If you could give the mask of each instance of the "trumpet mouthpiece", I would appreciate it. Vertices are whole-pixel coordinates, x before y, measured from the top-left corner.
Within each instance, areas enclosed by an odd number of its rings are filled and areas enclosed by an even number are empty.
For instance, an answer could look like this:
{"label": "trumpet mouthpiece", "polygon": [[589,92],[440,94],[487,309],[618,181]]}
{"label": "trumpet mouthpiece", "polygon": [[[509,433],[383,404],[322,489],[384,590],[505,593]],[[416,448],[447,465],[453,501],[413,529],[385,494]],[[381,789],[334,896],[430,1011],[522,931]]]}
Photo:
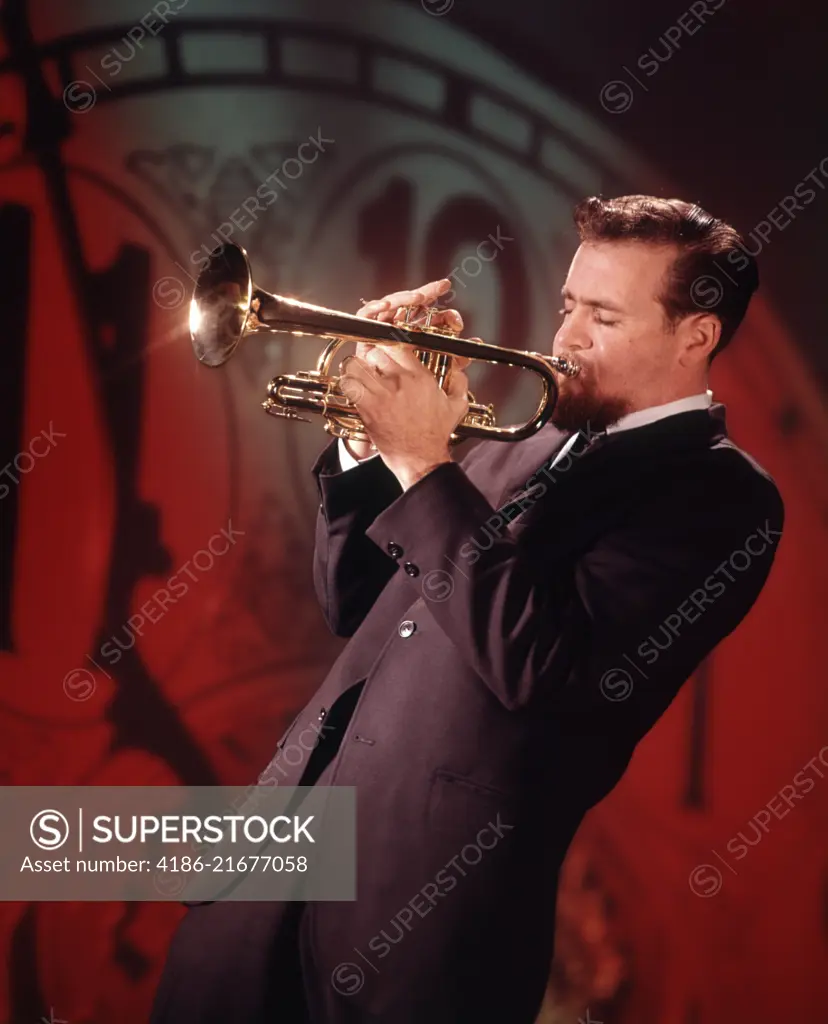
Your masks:
{"label": "trumpet mouthpiece", "polygon": [[558,356],[549,356],[547,359],[553,369],[565,376],[571,378],[577,376],[581,371],[581,366],[569,359]]}

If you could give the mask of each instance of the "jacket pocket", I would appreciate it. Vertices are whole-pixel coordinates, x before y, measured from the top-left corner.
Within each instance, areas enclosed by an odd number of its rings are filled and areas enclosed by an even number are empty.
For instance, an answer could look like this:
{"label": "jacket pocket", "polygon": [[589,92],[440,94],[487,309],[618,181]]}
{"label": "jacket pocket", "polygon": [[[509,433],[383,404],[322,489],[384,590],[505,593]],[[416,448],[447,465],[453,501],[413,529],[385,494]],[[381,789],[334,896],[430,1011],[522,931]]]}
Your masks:
{"label": "jacket pocket", "polygon": [[508,802],[514,799],[513,795],[506,791],[478,781],[445,768],[436,768],[432,774],[431,787],[432,793],[436,785],[445,784],[459,787],[459,793],[466,792],[488,798]]}
{"label": "jacket pocket", "polygon": [[479,830],[496,822],[499,814],[503,820],[514,818],[518,803],[516,795],[444,768],[436,768],[432,774],[429,786],[426,804],[426,825],[429,832],[437,832],[453,838],[458,842],[473,842]]}
{"label": "jacket pocket", "polygon": [[513,866],[518,852],[515,837],[521,834],[518,800],[515,795],[446,769],[438,768],[432,774],[428,791],[424,840],[424,876],[434,880],[438,887],[457,890],[455,909],[457,926],[470,937],[485,926],[487,913],[495,898],[492,894],[508,892],[508,879],[514,876]]}

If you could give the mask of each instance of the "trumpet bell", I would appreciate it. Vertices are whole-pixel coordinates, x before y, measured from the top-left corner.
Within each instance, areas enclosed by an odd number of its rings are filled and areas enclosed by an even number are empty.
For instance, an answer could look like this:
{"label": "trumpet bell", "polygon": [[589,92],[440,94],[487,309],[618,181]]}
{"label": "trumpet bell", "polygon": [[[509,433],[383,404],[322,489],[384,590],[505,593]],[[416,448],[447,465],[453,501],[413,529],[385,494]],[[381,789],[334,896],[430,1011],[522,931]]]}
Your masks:
{"label": "trumpet bell", "polygon": [[242,249],[231,245],[224,245],[212,251],[206,264],[199,273],[190,306],[190,330],[193,349],[199,361],[210,367],[220,366],[232,356],[245,333],[245,327],[250,311],[253,289],[248,260]]}

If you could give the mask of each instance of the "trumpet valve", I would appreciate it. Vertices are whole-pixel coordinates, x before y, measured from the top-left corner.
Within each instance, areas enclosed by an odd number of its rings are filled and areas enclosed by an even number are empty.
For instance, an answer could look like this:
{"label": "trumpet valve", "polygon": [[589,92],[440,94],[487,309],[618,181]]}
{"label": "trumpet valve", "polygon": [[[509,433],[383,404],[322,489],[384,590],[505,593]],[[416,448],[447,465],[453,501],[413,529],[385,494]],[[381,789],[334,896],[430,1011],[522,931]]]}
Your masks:
{"label": "trumpet valve", "polygon": [[280,405],[271,398],[266,398],[261,404],[262,408],[270,415],[285,419],[310,423],[312,421],[305,417],[301,416],[293,410],[284,407]]}

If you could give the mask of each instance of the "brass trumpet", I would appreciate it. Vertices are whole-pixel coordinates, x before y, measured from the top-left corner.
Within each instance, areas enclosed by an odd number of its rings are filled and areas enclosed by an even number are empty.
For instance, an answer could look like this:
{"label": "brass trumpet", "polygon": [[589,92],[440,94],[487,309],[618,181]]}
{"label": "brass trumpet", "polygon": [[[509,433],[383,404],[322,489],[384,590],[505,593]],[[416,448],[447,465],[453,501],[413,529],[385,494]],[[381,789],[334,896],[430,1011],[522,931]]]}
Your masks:
{"label": "brass trumpet", "polygon": [[355,406],[338,387],[339,378],[329,373],[336,351],[347,342],[391,343],[402,342],[412,346],[417,357],[434,375],[440,387],[446,386],[455,356],[520,367],[539,375],[543,391],[535,414],[523,424],[497,427],[493,406],[480,404],[469,394],[469,410],[450,438],[452,444],[469,437],[517,441],[532,435],[548,421],[557,401],[558,390],[554,372],[573,377],[581,371],[579,365],[559,357],[519,351],[466,339],[430,326],[433,310],[428,311],[424,324],[405,323],[399,326],[328,309],[263,291],[253,283],[248,257],[244,249],[231,242],[214,249],[198,277],[190,304],[190,333],[195,356],[208,367],[224,365],[246,335],[280,333],[328,339],[314,370],[276,376],[269,382],[263,408],[269,413],[286,419],[311,422],[295,410],[322,414],[326,432],[345,439],[370,440]]}

